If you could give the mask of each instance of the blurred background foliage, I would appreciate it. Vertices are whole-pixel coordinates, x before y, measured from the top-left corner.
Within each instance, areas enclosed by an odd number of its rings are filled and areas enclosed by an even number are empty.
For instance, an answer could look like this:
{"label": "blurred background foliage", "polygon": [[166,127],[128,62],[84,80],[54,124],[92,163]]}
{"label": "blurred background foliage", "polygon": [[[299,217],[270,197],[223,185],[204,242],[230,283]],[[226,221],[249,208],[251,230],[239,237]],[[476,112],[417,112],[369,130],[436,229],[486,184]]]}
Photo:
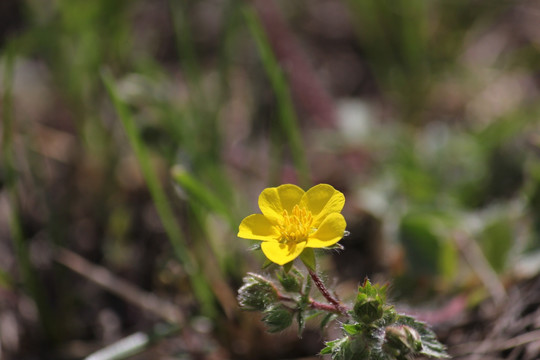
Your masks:
{"label": "blurred background foliage", "polygon": [[[315,328],[300,341],[294,333],[266,336],[259,320],[238,311],[235,294],[246,271],[259,271],[262,255],[245,251],[251,244],[235,236],[240,219],[257,211],[256,199],[262,188],[292,181],[306,188],[325,181],[345,193],[349,235],[342,242],[346,250],[321,258],[328,279],[347,299],[367,274],[375,281],[390,281],[396,298],[421,311],[427,304],[442,306],[454,297],[465,296],[466,305],[434,323],[450,327],[454,318],[484,301],[504,302],[511,285],[535,277],[540,268],[540,133],[539,124],[540,7],[536,1],[354,0],[275,1],[265,0],[3,0],[0,6],[0,94],[1,98],[0,213],[0,359],[80,359],[94,352],[94,360],[132,357],[139,359],[263,359],[308,358],[320,351],[324,339]],[[123,338],[125,349],[111,355],[102,348]],[[466,335],[447,339],[450,345],[468,340]]]}

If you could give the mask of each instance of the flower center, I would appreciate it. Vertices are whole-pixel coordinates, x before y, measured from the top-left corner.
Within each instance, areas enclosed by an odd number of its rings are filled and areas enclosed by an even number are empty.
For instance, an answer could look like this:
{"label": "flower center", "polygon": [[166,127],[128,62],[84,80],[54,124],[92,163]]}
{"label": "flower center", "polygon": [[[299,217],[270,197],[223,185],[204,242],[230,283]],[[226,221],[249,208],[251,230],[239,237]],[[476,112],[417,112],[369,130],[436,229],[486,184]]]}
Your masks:
{"label": "flower center", "polygon": [[304,241],[306,241],[309,235],[312,231],[311,224],[312,226],[313,218],[311,212],[306,210],[305,208],[301,208],[297,205],[295,205],[290,214],[285,210],[283,210],[282,219],[279,224],[279,230],[281,234],[280,242],[292,245]]}

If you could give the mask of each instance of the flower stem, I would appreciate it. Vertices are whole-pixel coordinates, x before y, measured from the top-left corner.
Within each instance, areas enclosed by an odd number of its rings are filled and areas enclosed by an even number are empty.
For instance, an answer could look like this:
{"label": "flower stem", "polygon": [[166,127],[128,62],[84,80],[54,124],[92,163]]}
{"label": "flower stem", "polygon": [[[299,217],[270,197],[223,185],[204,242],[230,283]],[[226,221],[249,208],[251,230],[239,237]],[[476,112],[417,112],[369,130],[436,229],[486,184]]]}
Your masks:
{"label": "flower stem", "polygon": [[[321,278],[312,270],[308,269],[310,275],[318,289],[331,305],[333,311],[337,311],[343,315],[347,315],[347,310],[343,304],[339,300],[333,296],[325,286]],[[326,305],[324,304],[317,303],[321,305]],[[322,310],[327,310],[326,308]],[[313,302],[312,305],[313,307]]]}
{"label": "flower stem", "polygon": [[[336,308],[336,306],[334,305],[322,303],[311,298],[309,298],[309,305],[311,308],[325,311],[330,312],[338,313],[342,313],[340,309]],[[288,296],[278,293],[278,297],[280,301],[285,302],[294,302],[296,301],[292,298]]]}
{"label": "flower stem", "polygon": [[311,308],[325,311],[334,313],[343,314],[341,310],[337,308],[333,305],[319,302],[312,299],[310,299],[310,304],[309,304]]}

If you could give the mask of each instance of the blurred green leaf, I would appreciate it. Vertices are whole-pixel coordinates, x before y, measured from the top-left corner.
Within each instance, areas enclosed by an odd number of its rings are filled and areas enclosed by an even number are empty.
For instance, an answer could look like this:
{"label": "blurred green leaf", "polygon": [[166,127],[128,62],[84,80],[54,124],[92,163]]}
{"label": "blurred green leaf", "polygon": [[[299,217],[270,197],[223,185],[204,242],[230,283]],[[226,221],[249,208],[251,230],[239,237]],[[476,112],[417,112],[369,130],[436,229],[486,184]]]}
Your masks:
{"label": "blurred green leaf", "polygon": [[198,180],[184,168],[179,165],[175,165],[171,171],[173,180],[179,185],[181,190],[186,193],[192,201],[196,201],[210,211],[218,214],[227,220],[231,228],[235,228],[237,223],[236,219],[232,216],[230,207],[227,207],[224,202],[219,199],[210,189]]}
{"label": "blurred green leaf", "polygon": [[452,227],[452,223],[451,218],[442,214],[438,214],[431,212],[417,212],[408,214],[402,218],[399,230],[399,238],[405,250],[408,264],[413,274],[425,276],[434,276],[454,273],[457,265],[457,252],[454,245],[449,241],[449,237]]}
{"label": "blurred green leaf", "polygon": [[506,267],[509,254],[513,247],[514,241],[513,228],[508,218],[500,218],[486,225],[479,237],[479,243],[487,260],[496,272],[502,272]]}

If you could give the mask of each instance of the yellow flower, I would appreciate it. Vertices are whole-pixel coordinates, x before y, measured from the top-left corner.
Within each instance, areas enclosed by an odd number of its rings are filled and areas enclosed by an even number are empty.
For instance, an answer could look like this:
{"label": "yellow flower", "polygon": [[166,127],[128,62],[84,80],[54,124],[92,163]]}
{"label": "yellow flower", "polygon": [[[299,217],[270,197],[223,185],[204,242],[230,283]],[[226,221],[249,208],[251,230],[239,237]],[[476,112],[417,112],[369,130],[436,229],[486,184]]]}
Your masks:
{"label": "yellow flower", "polygon": [[345,218],[340,214],[345,202],[344,195],[328,184],[319,184],[305,192],[296,185],[286,184],[276,187],[267,188],[260,194],[258,203],[262,214],[254,214],[244,218],[239,227],[238,237],[255,240],[262,240],[261,249],[268,259],[277,264],[283,265],[293,260],[300,255],[305,248],[321,248],[330,246],[336,243],[343,237],[346,226]]}

